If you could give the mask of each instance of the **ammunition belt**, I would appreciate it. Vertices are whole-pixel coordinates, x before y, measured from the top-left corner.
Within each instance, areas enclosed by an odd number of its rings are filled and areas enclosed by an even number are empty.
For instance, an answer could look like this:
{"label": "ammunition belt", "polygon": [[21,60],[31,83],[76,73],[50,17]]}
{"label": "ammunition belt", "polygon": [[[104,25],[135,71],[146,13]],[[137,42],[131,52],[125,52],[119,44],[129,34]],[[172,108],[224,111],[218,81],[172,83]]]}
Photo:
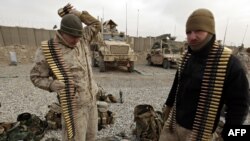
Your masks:
{"label": "ammunition belt", "polygon": [[57,43],[55,43],[52,38],[51,40],[42,42],[42,49],[46,60],[56,79],[60,81],[65,83],[65,88],[61,90],[58,92],[60,104],[61,104],[62,112],[65,122],[68,140],[72,141],[75,134],[75,129],[76,121],[75,123],[76,113],[76,109],[77,105],[76,104],[76,100],[74,96],[75,94],[75,88],[73,84],[72,83],[72,79],[73,77],[69,70],[69,69],[66,65],[62,56],[61,48],[59,48]]}
{"label": "ammunition belt", "polygon": [[[226,75],[226,71],[228,62],[231,55],[231,50],[227,48],[221,48],[217,42],[215,42],[210,52],[209,52],[203,76],[198,104],[193,125],[192,132],[189,140],[194,141],[206,141],[210,139],[212,135],[212,132],[218,109],[224,84],[224,80]],[[174,104],[167,121],[167,126],[170,130],[174,131],[176,126],[176,103],[177,95],[176,95]],[[189,52],[185,52],[179,62],[178,73],[178,79],[180,83],[180,78],[184,68],[187,62],[191,55]],[[179,83],[177,87],[176,93],[177,94],[179,90]]]}
{"label": "ammunition belt", "polygon": [[212,132],[217,113],[218,113],[218,108],[220,103],[222,91],[223,91],[224,82],[226,74],[227,66],[229,59],[231,55],[231,50],[227,48],[223,48],[219,46],[217,42],[214,43],[213,47],[209,53],[204,72],[201,86],[201,90],[195,116],[192,132],[190,138],[190,140],[194,141],[198,140],[202,141],[204,140],[205,141],[209,140],[212,136]]}
{"label": "ammunition belt", "polygon": [[[175,95],[175,99],[173,107],[171,111],[170,112],[169,117],[171,117],[167,119],[166,124],[168,126],[166,126],[169,130],[174,131],[176,126],[175,127],[176,123],[176,102],[177,96],[176,97]],[[178,80],[180,83],[181,73],[181,71],[182,73],[185,66],[188,59],[190,58],[191,54],[187,52],[184,52],[181,58],[178,63]],[[177,87],[176,94],[177,95],[177,94],[179,90],[179,82]]]}

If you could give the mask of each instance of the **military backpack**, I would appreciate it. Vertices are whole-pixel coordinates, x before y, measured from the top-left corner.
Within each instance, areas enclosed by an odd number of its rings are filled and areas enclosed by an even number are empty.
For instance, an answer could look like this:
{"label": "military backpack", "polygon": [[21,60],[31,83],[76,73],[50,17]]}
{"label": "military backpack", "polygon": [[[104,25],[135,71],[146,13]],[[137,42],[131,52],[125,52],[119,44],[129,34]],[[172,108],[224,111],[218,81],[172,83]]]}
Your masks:
{"label": "military backpack", "polygon": [[47,123],[46,121],[42,121],[39,117],[33,114],[27,113],[23,113],[17,116],[17,122],[9,123],[0,123],[0,127],[1,131],[0,136],[0,141],[40,141],[43,137],[45,133],[45,131],[47,127]]}
{"label": "military backpack", "polygon": [[134,122],[136,123],[136,127],[133,133],[136,135],[136,139],[142,141],[158,141],[162,127],[163,127],[163,122],[161,112],[156,112],[152,106],[151,105],[143,104],[141,105],[137,105],[134,109]]}

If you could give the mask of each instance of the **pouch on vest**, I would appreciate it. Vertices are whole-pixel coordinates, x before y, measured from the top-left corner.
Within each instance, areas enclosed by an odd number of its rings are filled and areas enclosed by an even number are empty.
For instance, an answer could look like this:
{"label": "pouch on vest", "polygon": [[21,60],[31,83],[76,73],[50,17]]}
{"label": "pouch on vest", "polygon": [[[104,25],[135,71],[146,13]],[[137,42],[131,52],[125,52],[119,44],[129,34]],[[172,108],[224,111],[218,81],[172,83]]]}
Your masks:
{"label": "pouch on vest", "polygon": [[50,109],[46,115],[45,114],[45,118],[48,124],[48,129],[60,129],[62,128],[61,117],[61,108],[59,104],[57,103],[53,103],[47,107]]}
{"label": "pouch on vest", "polygon": [[112,112],[108,110],[108,107],[106,102],[98,101],[97,106],[98,104],[97,108],[98,106],[98,130],[100,130],[104,128],[106,128],[107,125],[112,124],[113,124],[115,119],[114,116],[115,114]]}

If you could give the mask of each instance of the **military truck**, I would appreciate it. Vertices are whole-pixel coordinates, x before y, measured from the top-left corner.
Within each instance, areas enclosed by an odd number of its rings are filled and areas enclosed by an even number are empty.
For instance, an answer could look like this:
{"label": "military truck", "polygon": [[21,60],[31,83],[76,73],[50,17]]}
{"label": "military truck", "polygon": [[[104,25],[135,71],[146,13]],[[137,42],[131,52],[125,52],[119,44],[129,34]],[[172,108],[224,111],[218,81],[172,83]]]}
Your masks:
{"label": "military truck", "polygon": [[92,56],[92,63],[94,67],[100,66],[99,67],[100,72],[104,72],[107,71],[109,65],[110,66],[117,67],[121,66],[125,66],[129,72],[133,72],[134,70],[134,62],[137,61],[137,57],[134,51],[131,47],[126,41],[126,38],[124,33],[123,32],[119,32],[116,28],[117,24],[113,21],[109,20],[103,23],[103,28],[102,33],[101,31],[97,37],[97,40],[99,40],[92,43],[91,46],[93,52]]}
{"label": "military truck", "polygon": [[163,35],[156,37],[156,39],[152,47],[147,55],[146,59],[148,63],[148,65],[161,65],[166,69],[171,68],[175,68],[177,67],[177,63],[181,56],[180,50],[181,49],[177,47],[174,42],[176,38],[177,37],[172,37],[171,34],[163,34]]}

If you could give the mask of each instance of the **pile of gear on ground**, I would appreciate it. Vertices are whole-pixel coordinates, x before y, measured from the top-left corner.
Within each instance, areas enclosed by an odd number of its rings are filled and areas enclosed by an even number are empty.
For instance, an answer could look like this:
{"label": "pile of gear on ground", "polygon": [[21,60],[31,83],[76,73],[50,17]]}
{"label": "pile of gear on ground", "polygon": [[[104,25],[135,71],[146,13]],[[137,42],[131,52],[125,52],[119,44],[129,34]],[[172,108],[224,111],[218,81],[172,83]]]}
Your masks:
{"label": "pile of gear on ground", "polygon": [[[45,116],[45,120],[40,119],[39,117],[34,114],[28,113],[29,112],[19,114],[17,117],[17,121],[13,122],[4,122],[0,123],[0,141],[16,141],[20,140],[25,141],[39,141],[43,138],[46,131],[53,130],[61,129],[62,128],[61,119],[61,109],[60,104],[56,103],[52,103],[52,104],[48,106],[49,110]],[[109,110],[108,111],[109,103],[116,103],[117,99],[111,94],[106,95],[106,92],[102,89],[104,88],[99,87],[99,91],[97,95],[98,117],[98,130],[100,130],[107,127],[107,125],[115,123],[114,122],[115,118],[115,114]],[[58,141],[60,140],[54,138],[50,138],[45,141]]]}

